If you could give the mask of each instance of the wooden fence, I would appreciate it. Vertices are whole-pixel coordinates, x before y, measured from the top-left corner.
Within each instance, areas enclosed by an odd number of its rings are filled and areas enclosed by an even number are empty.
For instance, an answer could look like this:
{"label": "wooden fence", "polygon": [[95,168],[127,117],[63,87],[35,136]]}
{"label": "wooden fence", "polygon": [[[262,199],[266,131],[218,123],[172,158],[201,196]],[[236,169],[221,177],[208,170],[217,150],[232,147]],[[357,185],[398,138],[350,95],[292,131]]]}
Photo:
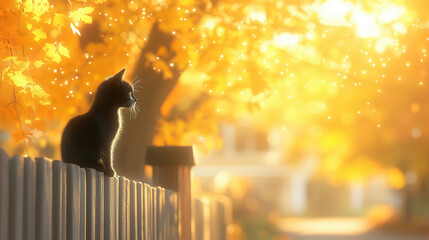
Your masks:
{"label": "wooden fence", "polygon": [[[25,158],[21,156],[10,157],[0,148],[0,240],[61,240],[108,239],[135,240],[178,240],[180,223],[178,197],[178,193],[159,187],[154,187],[142,182],[138,182],[121,177],[108,177],[92,169],[83,169],[73,164],[69,164],[44,158]],[[231,223],[230,213],[231,207],[218,199],[212,199],[204,197],[198,197],[193,201],[196,205],[194,215],[195,221],[193,239],[200,240],[227,240],[227,225]],[[208,204],[208,208],[200,208]]]}
{"label": "wooden fence", "polygon": [[215,195],[210,195],[208,196],[199,196],[194,199],[194,227],[194,239],[199,240],[223,240],[230,239],[228,232],[228,227],[232,222],[232,205],[231,200],[223,196]]}

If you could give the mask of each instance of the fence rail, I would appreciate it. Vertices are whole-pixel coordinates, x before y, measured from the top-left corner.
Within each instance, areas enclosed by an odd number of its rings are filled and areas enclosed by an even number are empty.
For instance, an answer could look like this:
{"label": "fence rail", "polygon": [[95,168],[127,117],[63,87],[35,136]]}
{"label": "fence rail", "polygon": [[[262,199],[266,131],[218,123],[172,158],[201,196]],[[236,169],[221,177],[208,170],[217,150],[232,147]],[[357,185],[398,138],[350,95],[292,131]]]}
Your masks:
{"label": "fence rail", "polygon": [[0,149],[0,240],[16,240],[27,239],[31,240],[94,239],[131,239],[176,240],[178,236],[178,214],[177,193],[160,187],[153,187],[145,183],[133,181],[123,177],[106,177],[101,173],[91,169],[84,169],[72,164],[67,164],[60,161],[54,161],[44,158],[25,158],[21,156],[8,157],[6,153]]}

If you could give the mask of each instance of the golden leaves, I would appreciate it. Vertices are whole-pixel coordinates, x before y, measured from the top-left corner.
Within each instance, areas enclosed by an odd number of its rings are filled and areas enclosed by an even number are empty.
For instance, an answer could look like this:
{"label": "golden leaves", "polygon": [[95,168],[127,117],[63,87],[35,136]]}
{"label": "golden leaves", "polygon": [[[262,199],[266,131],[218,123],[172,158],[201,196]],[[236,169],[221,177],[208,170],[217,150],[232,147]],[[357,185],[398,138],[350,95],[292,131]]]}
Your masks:
{"label": "golden leaves", "polygon": [[43,46],[43,51],[45,51],[46,55],[46,57],[55,62],[58,63],[61,61],[61,57],[57,50],[56,46],[54,44],[50,43],[46,43],[44,47]]}
{"label": "golden leaves", "polygon": [[46,43],[43,49],[45,52],[47,57],[51,60],[57,63],[59,63],[61,60],[61,55],[65,57],[70,58],[69,50],[65,47],[60,44],[57,46],[51,43]]}
{"label": "golden leaves", "polygon": [[25,74],[24,73],[28,68],[30,64],[30,62],[26,61],[21,61],[17,60],[17,57],[9,57],[5,59],[2,61],[8,65],[8,67],[4,69],[5,75],[11,81],[13,85],[24,88],[31,84],[33,84],[33,80]]}
{"label": "golden leaves", "polygon": [[42,60],[38,60],[34,62],[34,66],[37,68],[40,68],[43,64],[44,66],[44,62]]}
{"label": "golden leaves", "polygon": [[[67,1],[63,2],[44,0],[0,0],[0,7],[2,11],[0,22],[0,75],[0,126],[8,135],[12,134],[12,139],[19,140],[35,140],[52,133],[42,132],[46,130],[48,121],[54,118],[64,117],[59,110],[69,98],[65,97],[65,89],[59,86],[64,85],[72,87],[66,83],[74,76],[55,76],[54,69],[63,69],[56,74],[61,74],[73,68],[73,74],[77,74],[74,69],[78,64],[70,67],[65,59],[70,58],[73,52],[80,54],[78,38],[72,34],[80,34],[77,27],[85,23],[91,23],[95,4],[104,2],[104,0],[92,0],[87,2],[84,7],[79,4],[70,5]],[[76,93],[73,97],[83,99],[85,93]],[[10,146],[17,145],[16,141],[10,141]],[[84,57],[79,56],[74,64]],[[56,138],[56,133],[49,137]],[[49,106],[55,101],[55,105]],[[19,122],[17,116],[21,117]]]}
{"label": "golden leaves", "polygon": [[49,11],[50,7],[49,1],[47,0],[24,0],[23,3],[23,9],[25,13],[31,14],[33,19],[37,21],[40,21],[42,16],[43,15]]}
{"label": "golden leaves", "polygon": [[92,23],[92,17],[88,15],[91,14],[94,10],[94,8],[92,7],[83,7],[71,12],[70,13],[70,17],[73,22],[77,22],[81,21],[85,23]]}
{"label": "golden leaves", "polygon": [[66,15],[64,14],[59,13],[55,13],[53,21],[54,26],[59,27],[57,28],[61,28],[65,26],[67,21],[68,21],[68,19]]}
{"label": "golden leaves", "polygon": [[61,55],[66,57],[69,58],[70,58],[70,54],[68,49],[60,44],[58,46],[58,51]]}
{"label": "golden leaves", "polygon": [[47,37],[46,33],[40,28],[36,29],[31,32],[34,34],[34,40],[37,42],[42,39],[46,39]]}
{"label": "golden leaves", "polygon": [[33,84],[33,80],[29,77],[26,75],[24,75],[22,71],[11,71],[6,74],[7,77],[9,77],[9,79],[13,81],[13,83],[15,86],[24,88],[32,84]]}

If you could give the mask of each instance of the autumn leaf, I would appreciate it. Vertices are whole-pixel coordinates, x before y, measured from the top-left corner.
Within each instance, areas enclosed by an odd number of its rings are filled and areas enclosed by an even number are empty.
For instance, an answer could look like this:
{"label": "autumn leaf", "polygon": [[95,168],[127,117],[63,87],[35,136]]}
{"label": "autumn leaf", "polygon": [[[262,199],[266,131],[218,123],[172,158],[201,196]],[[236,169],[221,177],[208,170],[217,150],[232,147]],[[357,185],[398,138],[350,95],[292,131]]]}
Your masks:
{"label": "autumn leaf", "polygon": [[72,21],[75,22],[81,21],[85,23],[91,23],[92,21],[92,17],[88,15],[94,11],[94,8],[92,7],[83,7],[69,13],[71,14],[69,15]]}
{"label": "autumn leaf", "polygon": [[22,72],[18,71],[14,71],[6,74],[13,82],[15,86],[24,88],[28,86],[29,84],[33,83],[33,80],[29,77],[23,74]]}
{"label": "autumn leaf", "polygon": [[39,68],[45,63],[41,60],[38,60],[34,62],[34,66],[37,68]]}
{"label": "autumn leaf", "polygon": [[34,110],[36,110],[37,105],[47,105],[51,104],[51,103],[49,99],[48,100],[49,96],[39,85],[33,84],[35,85],[30,86],[27,88],[20,91],[19,90],[20,97],[22,100],[23,104],[29,107],[30,107]]}
{"label": "autumn leaf", "polygon": [[66,26],[65,25],[68,20],[67,16],[64,14],[59,13],[55,13],[54,19],[53,22],[54,26],[58,27],[59,28],[64,27],[62,26]]}
{"label": "autumn leaf", "polygon": [[53,61],[57,63],[59,63],[61,61],[61,57],[57,50],[56,46],[54,44],[50,43],[46,43],[44,47],[43,46],[43,51],[45,51],[46,56]]}
{"label": "autumn leaf", "polygon": [[39,28],[32,31],[32,32],[34,35],[35,36],[34,40],[37,42],[41,39],[46,39],[47,36],[45,32],[43,32],[43,30]]}
{"label": "autumn leaf", "polygon": [[70,54],[68,49],[60,44],[59,44],[58,48],[58,52],[63,56],[68,57],[66,58],[70,58]]}
{"label": "autumn leaf", "polygon": [[31,88],[32,97],[39,100],[39,103],[42,105],[47,105],[51,104],[50,100],[47,98],[49,98],[49,94],[48,94],[44,91],[40,85],[33,85]]}
{"label": "autumn leaf", "polygon": [[26,0],[24,1],[23,2],[23,7],[24,13],[29,13],[31,14],[33,19],[37,21],[39,21],[41,20],[41,16],[48,12],[50,8],[50,5],[48,0]]}

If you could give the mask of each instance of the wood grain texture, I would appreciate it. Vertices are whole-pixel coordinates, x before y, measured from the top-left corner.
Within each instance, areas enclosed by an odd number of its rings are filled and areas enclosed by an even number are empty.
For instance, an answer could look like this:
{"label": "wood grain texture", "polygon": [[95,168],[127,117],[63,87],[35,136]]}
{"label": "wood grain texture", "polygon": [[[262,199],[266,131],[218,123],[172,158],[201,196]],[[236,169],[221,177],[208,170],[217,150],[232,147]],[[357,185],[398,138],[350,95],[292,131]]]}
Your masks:
{"label": "wood grain texture", "polygon": [[23,206],[24,176],[24,158],[21,156],[15,156],[10,159],[9,166],[9,182],[10,186],[9,191],[9,234],[8,239],[13,240],[19,240],[23,239]]}
{"label": "wood grain texture", "polygon": [[[179,239],[178,224],[178,205],[177,193],[160,187],[153,187],[145,183],[132,181],[124,177],[105,177],[103,173],[90,169],[85,169],[73,164],[69,164],[44,158],[33,159],[16,156],[11,159],[0,149],[0,204],[1,210],[0,215],[1,225],[0,240],[52,240],[110,239],[137,240],[174,240]],[[222,225],[218,222],[209,222],[213,225]],[[213,205],[216,210],[218,205]]]}
{"label": "wood grain texture", "polygon": [[93,169],[85,169],[86,173],[86,195],[87,199],[86,204],[86,239],[89,240],[95,240],[96,224],[96,190],[96,171]]}
{"label": "wood grain texture", "polygon": [[135,181],[131,180],[129,182],[129,209],[129,224],[130,240],[137,240],[137,222],[138,224],[137,217],[138,212],[137,203],[137,186]]}
{"label": "wood grain texture", "polygon": [[80,227],[81,201],[80,196],[81,198],[81,186],[80,169],[77,165],[71,164],[67,164],[67,239],[74,240],[80,240]]}
{"label": "wood grain texture", "polygon": [[45,158],[36,158],[36,222],[36,240],[50,240],[52,236],[52,172],[52,162]]}
{"label": "wood grain texture", "polygon": [[140,182],[136,182],[136,208],[137,206],[136,213],[136,223],[137,239],[139,240],[143,240],[144,238],[144,193],[145,195],[144,188],[144,184]]}
{"label": "wood grain texture", "polygon": [[52,164],[52,224],[53,222],[52,231],[52,238],[56,240],[66,240],[66,220],[67,204],[66,200],[67,194],[67,168],[66,164],[60,161],[53,161]]}
{"label": "wood grain texture", "polygon": [[9,157],[4,150],[0,148],[0,240],[4,240],[8,239],[9,221],[8,219],[9,215]]}
{"label": "wood grain texture", "polygon": [[104,196],[104,174],[101,172],[96,172],[96,205],[95,210],[96,214],[95,221],[95,239],[100,240],[104,240],[104,203],[105,205]]}
{"label": "wood grain texture", "polygon": [[85,239],[86,235],[86,198],[87,200],[86,193],[86,174],[85,169],[81,168],[79,168],[80,188],[80,231],[79,233],[80,239]]}
{"label": "wood grain texture", "polygon": [[147,240],[151,239],[150,230],[151,223],[150,216],[150,186],[147,184],[145,182],[143,187],[144,189],[143,211],[144,213],[144,223],[143,221],[144,227],[144,239]]}
{"label": "wood grain texture", "polygon": [[35,163],[34,159],[30,158],[24,158],[24,195],[23,202],[24,206],[23,207],[24,212],[23,221],[23,237],[27,240],[31,240],[35,239],[35,220],[36,199],[35,195],[36,189],[36,182]]}
{"label": "wood grain texture", "polygon": [[118,210],[119,218],[119,239],[124,240],[128,240],[130,237],[130,227],[129,220],[130,216],[129,212],[130,208],[130,187],[130,181],[124,177],[120,177],[119,180],[119,207],[118,205],[119,212]]}

